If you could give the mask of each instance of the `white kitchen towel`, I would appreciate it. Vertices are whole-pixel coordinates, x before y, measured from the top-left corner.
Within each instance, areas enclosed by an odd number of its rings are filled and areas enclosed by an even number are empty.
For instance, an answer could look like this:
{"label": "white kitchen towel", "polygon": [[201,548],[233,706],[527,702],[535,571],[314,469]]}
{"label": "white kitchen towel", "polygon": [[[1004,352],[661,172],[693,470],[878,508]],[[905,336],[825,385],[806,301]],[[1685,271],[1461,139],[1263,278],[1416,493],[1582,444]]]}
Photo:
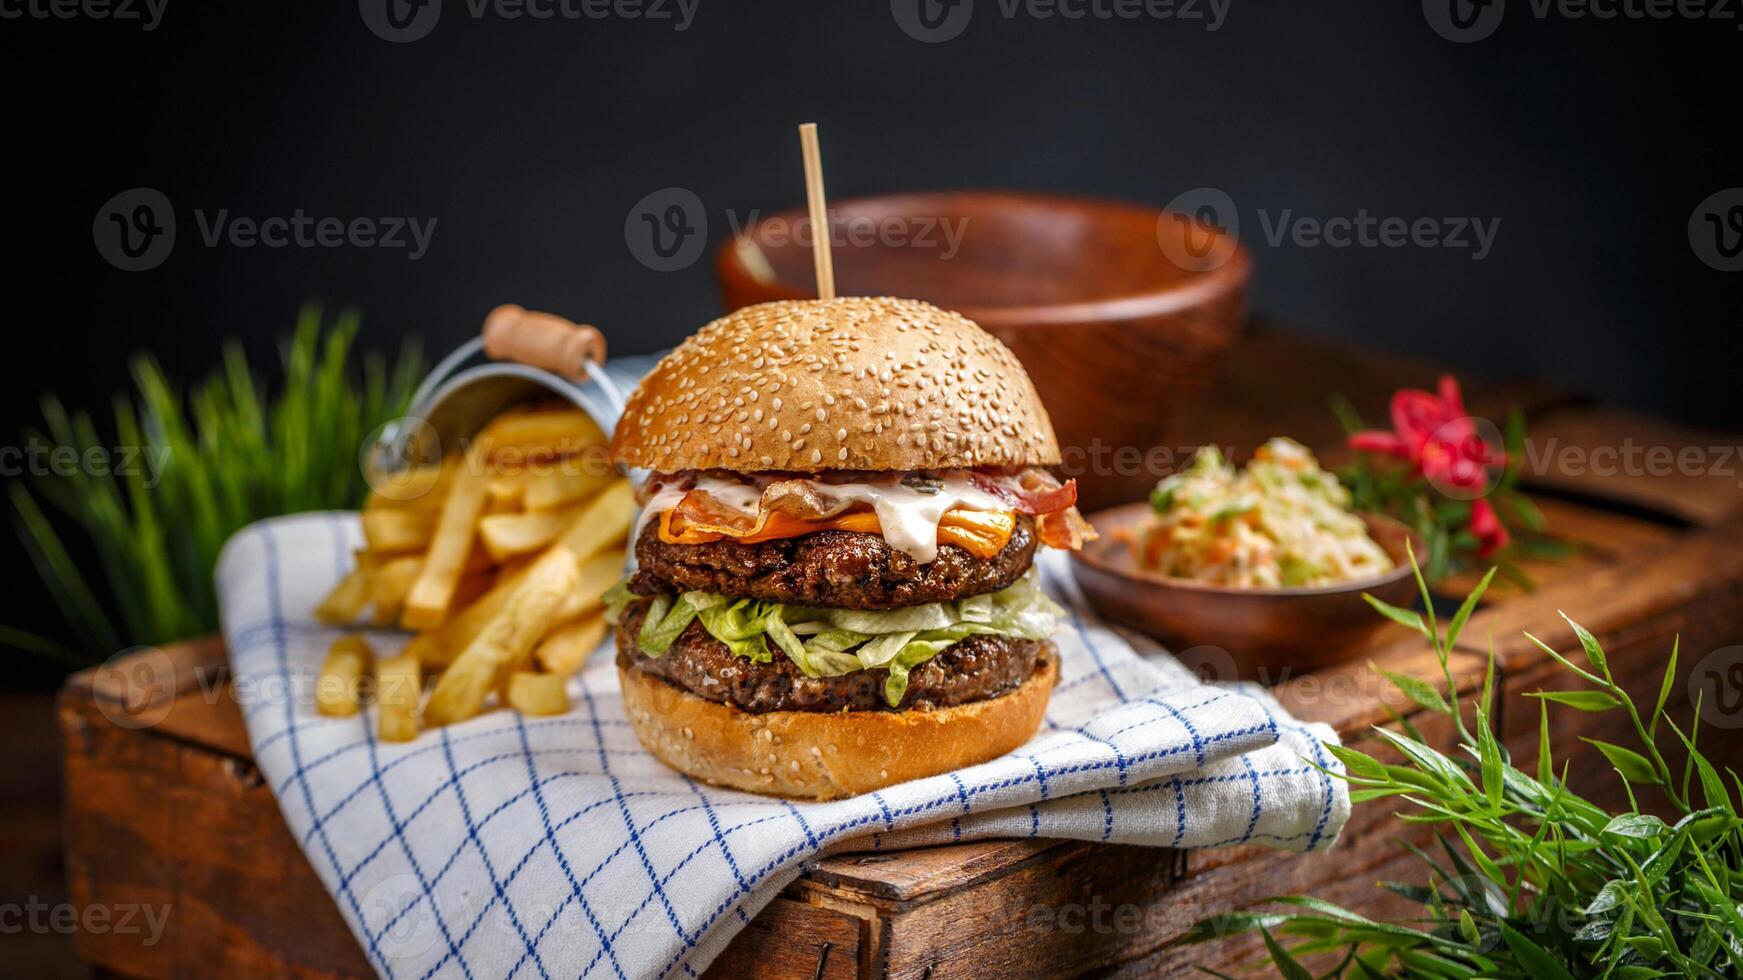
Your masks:
{"label": "white kitchen towel", "polygon": [[[1206,685],[1159,651],[1143,656],[1085,607],[1062,554],[1048,552],[1038,561],[1046,586],[1072,615],[1059,637],[1060,678],[1041,731],[1020,750],[988,763],[840,801],[807,804],[705,786],[672,771],[642,750],[623,716],[609,642],[595,654],[571,687],[575,709],[562,717],[532,718],[498,710],[398,745],[377,740],[373,709],[349,719],[322,718],[313,708],[313,685],[328,644],[341,632],[312,621],[310,609],[348,569],[362,534],[354,513],[326,513],[275,519],[245,528],[225,547],[217,573],[225,638],[257,765],[275,791],[285,818],[377,971],[385,977],[656,977],[699,974],[743,925],[821,854],[990,837],[1052,837],[1175,847],[1212,847],[1251,842],[1302,852],[1328,847],[1349,815],[1344,785],[1314,767],[1339,768],[1321,744],[1336,737],[1327,727],[1299,724],[1260,691]],[[372,637],[378,655],[392,655],[406,635],[384,631]]]}

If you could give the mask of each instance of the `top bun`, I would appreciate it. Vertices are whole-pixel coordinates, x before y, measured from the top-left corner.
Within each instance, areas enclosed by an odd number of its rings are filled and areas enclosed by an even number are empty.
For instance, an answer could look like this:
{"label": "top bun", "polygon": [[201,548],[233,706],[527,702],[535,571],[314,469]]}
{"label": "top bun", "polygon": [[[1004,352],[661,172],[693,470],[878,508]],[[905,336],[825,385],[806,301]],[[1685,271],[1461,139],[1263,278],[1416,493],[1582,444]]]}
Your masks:
{"label": "top bun", "polygon": [[703,469],[815,472],[825,470],[896,471],[1059,464],[1060,452],[1051,422],[1028,375],[1008,348],[965,317],[921,301],[883,297],[844,297],[831,300],[790,300],[751,305],[713,321],[664,357],[629,397],[610,446],[614,459],[658,472]]}

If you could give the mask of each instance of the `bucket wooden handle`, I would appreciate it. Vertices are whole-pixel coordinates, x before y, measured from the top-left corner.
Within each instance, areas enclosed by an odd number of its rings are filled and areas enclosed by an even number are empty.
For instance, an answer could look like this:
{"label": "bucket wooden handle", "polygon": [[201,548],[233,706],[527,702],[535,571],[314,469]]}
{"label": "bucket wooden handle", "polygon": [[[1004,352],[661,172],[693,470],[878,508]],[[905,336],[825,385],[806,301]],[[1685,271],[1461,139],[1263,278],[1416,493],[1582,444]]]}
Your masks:
{"label": "bucket wooden handle", "polygon": [[527,310],[515,304],[505,304],[491,311],[485,319],[482,331],[486,355],[497,360],[510,360],[549,371],[569,379],[580,381],[585,377],[587,363],[601,364],[606,356],[606,342],[602,333],[592,325],[578,324],[554,314]]}

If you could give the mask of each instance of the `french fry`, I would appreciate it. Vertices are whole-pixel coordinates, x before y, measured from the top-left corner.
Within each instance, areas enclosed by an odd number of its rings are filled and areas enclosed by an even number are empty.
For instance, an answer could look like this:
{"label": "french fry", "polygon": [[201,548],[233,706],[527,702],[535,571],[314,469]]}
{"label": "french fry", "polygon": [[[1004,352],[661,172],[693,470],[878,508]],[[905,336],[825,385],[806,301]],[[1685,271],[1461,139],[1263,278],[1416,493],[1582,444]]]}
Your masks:
{"label": "french fry", "polygon": [[517,555],[535,551],[549,545],[570,526],[579,513],[578,507],[566,510],[538,512],[522,514],[500,514],[483,517],[479,523],[480,540],[489,554],[499,562]]}
{"label": "french fry", "polygon": [[313,616],[320,622],[337,625],[348,624],[356,621],[369,601],[369,575],[361,565],[354,569],[329,592],[313,610]]}
{"label": "french fry", "polygon": [[370,550],[379,553],[399,553],[425,550],[429,546],[438,515],[435,511],[404,508],[364,509],[362,516],[364,535]]}
{"label": "french fry", "polygon": [[605,592],[622,577],[625,553],[617,549],[609,549],[579,563],[579,584],[563,600],[554,619],[555,624],[568,625],[600,609]]}
{"label": "french fry", "polygon": [[420,574],[408,593],[401,623],[407,629],[430,629],[440,625],[447,616],[458,580],[473,548],[476,522],[485,502],[488,477],[482,463],[481,449],[476,443],[453,479]]}
{"label": "french fry", "polygon": [[379,705],[378,734],[381,740],[387,742],[404,742],[414,739],[419,731],[418,706],[421,693],[421,668],[417,659],[403,653],[399,656],[378,662],[376,669],[377,700]]}
{"label": "french fry", "polygon": [[398,619],[410,588],[419,576],[425,560],[421,556],[412,555],[394,558],[384,561],[369,574],[370,600],[373,607],[373,617],[376,624],[382,626],[390,626]]}
{"label": "french fry", "polygon": [[[627,480],[619,480],[583,508],[562,538],[564,545],[586,565],[587,559],[627,537],[633,516],[633,494]],[[527,574],[529,566],[502,573],[489,591],[454,616],[437,631],[435,641],[425,647],[425,662],[433,667],[445,666],[477,637],[487,623],[499,614]],[[608,579],[598,587],[601,594],[614,582],[622,563],[622,554],[616,554],[610,563],[614,566]],[[583,578],[589,589],[597,581],[596,572],[590,572]],[[584,610],[576,610],[571,618],[581,615]]]}
{"label": "french fry", "polygon": [[475,437],[474,446],[483,445],[488,456],[502,455],[506,458],[524,459],[531,456],[570,455],[580,453],[606,443],[606,436],[599,427],[582,409],[569,408],[538,408],[505,413],[497,416]]}
{"label": "french fry", "polygon": [[476,570],[466,570],[457,584],[453,599],[453,609],[464,610],[492,588],[497,577],[494,565]]}
{"label": "french fry", "polygon": [[585,501],[599,492],[620,476],[610,469],[598,474],[573,471],[569,468],[583,465],[578,461],[571,461],[553,470],[538,473],[529,477],[524,491],[523,504],[528,511],[549,511],[568,507]]}
{"label": "french fry", "polygon": [[[499,576],[489,590],[453,617],[438,630],[420,634],[413,640],[423,664],[433,669],[445,668],[463,650],[475,640],[489,622],[500,615],[517,588],[524,583],[530,564]],[[567,625],[600,608],[603,595],[621,576],[625,553],[619,548],[612,548],[579,563],[579,584],[563,598],[552,621],[555,626]]]}
{"label": "french fry", "polygon": [[537,662],[552,675],[567,677],[577,672],[603,639],[607,625],[601,615],[595,614],[555,629],[535,647],[534,656]]}
{"label": "french fry", "polygon": [[565,714],[570,707],[567,691],[567,675],[545,674],[528,671],[516,671],[510,675],[506,688],[505,701],[511,707],[529,716],[547,716]]}
{"label": "french fry", "polygon": [[488,623],[500,614],[526,577],[530,566],[499,575],[487,591],[457,613],[436,630],[420,634],[419,639],[429,637],[429,644],[420,647],[420,657],[426,665],[438,669],[448,666],[459,653],[473,642]]}
{"label": "french fry", "polygon": [[572,554],[554,547],[530,567],[526,576],[500,612],[441,674],[423,716],[430,725],[446,725],[469,719],[478,713],[490,691],[524,658],[529,658],[534,644],[546,632],[565,596],[579,583],[579,570]]}
{"label": "french fry", "polygon": [[365,510],[392,509],[439,510],[453,476],[459,470],[459,454],[450,454],[441,463],[410,467],[393,473],[377,474],[372,477],[373,488],[365,504]]}
{"label": "french fry", "polygon": [[439,656],[440,646],[436,633],[422,633],[414,636],[403,649],[401,655],[417,659],[425,668],[438,669],[446,663]]}
{"label": "french fry", "polygon": [[361,705],[361,680],[369,671],[373,661],[373,652],[364,638],[357,634],[349,634],[334,641],[331,645],[319,673],[316,688],[316,706],[319,713],[331,717],[348,717],[356,715]]}
{"label": "french fry", "polygon": [[627,537],[634,514],[633,490],[627,480],[618,478],[584,507],[577,518],[559,539],[560,543],[571,551],[577,560],[584,560],[612,544]]}
{"label": "french fry", "polygon": [[503,513],[519,511],[524,504],[524,495],[532,476],[529,473],[523,471],[515,473],[499,473],[489,479],[487,491],[490,501],[490,506],[502,508],[498,512]]}

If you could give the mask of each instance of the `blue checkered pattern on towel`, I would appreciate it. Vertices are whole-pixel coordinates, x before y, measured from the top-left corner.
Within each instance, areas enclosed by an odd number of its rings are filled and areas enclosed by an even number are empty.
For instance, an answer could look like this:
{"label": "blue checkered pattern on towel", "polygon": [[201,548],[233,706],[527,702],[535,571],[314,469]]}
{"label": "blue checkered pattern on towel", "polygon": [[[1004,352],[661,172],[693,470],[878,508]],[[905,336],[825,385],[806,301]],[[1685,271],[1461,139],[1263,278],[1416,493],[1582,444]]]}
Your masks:
{"label": "blue checkered pattern on towel", "polygon": [[[1333,732],[1297,723],[1261,692],[1206,686],[1158,650],[1144,656],[1087,612],[1060,554],[1039,561],[1047,586],[1074,615],[1060,636],[1061,676],[1042,731],[1019,751],[987,764],[831,803],[796,803],[701,785],[664,767],[641,749],[623,716],[608,645],[588,663],[572,688],[575,709],[563,717],[532,719],[501,710],[394,745],[376,740],[374,710],[350,719],[325,719],[313,711],[313,682],[334,630],[312,622],[309,610],[346,570],[362,535],[354,514],[333,512],[278,519],[245,528],[225,548],[217,573],[225,635],[253,749],[292,830],[379,974],[390,977],[650,977],[700,973],[734,934],[820,854],[990,837],[1042,836],[1179,847],[1207,847],[1253,842],[1301,852],[1330,845],[1349,813],[1344,787],[1307,764],[1337,766],[1319,743]],[[391,655],[404,641],[403,633],[375,636],[378,655]]]}

